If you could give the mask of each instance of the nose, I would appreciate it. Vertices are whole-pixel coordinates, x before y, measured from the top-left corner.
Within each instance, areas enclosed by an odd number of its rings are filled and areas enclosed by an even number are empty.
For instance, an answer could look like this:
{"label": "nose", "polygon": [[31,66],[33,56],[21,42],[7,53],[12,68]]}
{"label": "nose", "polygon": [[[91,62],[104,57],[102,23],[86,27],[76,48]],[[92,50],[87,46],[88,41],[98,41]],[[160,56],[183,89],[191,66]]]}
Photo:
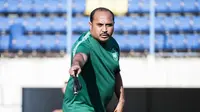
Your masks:
{"label": "nose", "polygon": [[107,32],[107,29],[106,25],[103,25],[102,31],[105,32]]}

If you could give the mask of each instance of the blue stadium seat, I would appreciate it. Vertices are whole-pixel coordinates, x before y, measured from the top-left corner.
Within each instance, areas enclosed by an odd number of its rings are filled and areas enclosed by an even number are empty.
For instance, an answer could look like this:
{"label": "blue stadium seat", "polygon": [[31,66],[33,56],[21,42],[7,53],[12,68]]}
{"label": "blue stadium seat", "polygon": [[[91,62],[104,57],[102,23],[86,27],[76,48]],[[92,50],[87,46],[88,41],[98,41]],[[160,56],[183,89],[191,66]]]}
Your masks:
{"label": "blue stadium seat", "polygon": [[128,53],[131,49],[130,43],[131,44],[130,40],[129,35],[124,35],[116,34],[112,36],[115,38],[119,45],[121,51],[127,52],[128,50]]}
{"label": "blue stadium seat", "polygon": [[155,31],[161,32],[159,31],[164,31],[164,17],[160,16],[156,16],[155,21]]}
{"label": "blue stadium seat", "polygon": [[20,5],[21,3],[19,10],[19,12],[25,13],[28,12],[33,12],[32,7],[33,9],[33,1],[31,0],[21,0]]}
{"label": "blue stadium seat", "polygon": [[81,31],[88,31],[89,29],[89,21],[88,17],[84,17],[81,19],[83,23],[80,24],[80,27]]}
{"label": "blue stadium seat", "polygon": [[9,50],[14,51],[20,51],[18,50],[27,51],[28,49],[28,40],[27,36],[21,35],[17,35],[19,36],[14,36],[10,39],[12,39],[11,45],[11,49]]}
{"label": "blue stadium seat", "polygon": [[41,35],[31,35],[27,37],[29,39],[30,43],[28,45],[29,50],[34,51],[40,50],[41,46]]}
{"label": "blue stadium seat", "polygon": [[66,35],[43,35],[41,40],[42,42],[41,47],[38,49],[41,51],[53,51],[58,52],[64,50],[62,51],[66,51],[67,46]]}
{"label": "blue stadium seat", "polygon": [[190,17],[186,16],[180,16],[178,19],[178,30],[183,31],[187,31],[192,30],[190,22],[190,20],[191,22]]}
{"label": "blue stadium seat", "polygon": [[183,50],[187,50],[186,41],[186,39],[184,35],[180,34],[178,35],[172,35],[172,37],[174,40],[174,44],[173,45],[175,49]]}
{"label": "blue stadium seat", "polygon": [[84,13],[85,9],[85,3],[86,5],[85,0],[73,0],[73,6],[72,11],[75,13]]}
{"label": "blue stadium seat", "polygon": [[139,51],[144,50],[144,47],[142,45],[142,40],[141,35],[128,35],[128,39],[130,40],[127,41],[129,45],[131,50],[135,51]]}
{"label": "blue stadium seat", "polygon": [[185,12],[198,12],[199,10],[198,11],[198,6],[196,5],[198,0],[197,1],[195,0],[182,0],[184,1],[184,5],[183,10]]}
{"label": "blue stadium seat", "polygon": [[168,48],[166,49],[177,50],[187,50],[186,41],[185,36],[181,34],[172,34],[171,37],[167,37],[168,41],[168,42],[171,41],[170,43],[167,43],[166,47]]}
{"label": "blue stadium seat", "polygon": [[51,50],[55,49],[56,45],[56,36],[54,35],[50,35],[46,34],[48,35],[43,35],[41,40],[42,42],[40,50],[43,51],[53,51]]}
{"label": "blue stadium seat", "polygon": [[200,0],[196,0],[195,5],[197,8],[198,13],[200,10]]}
{"label": "blue stadium seat", "polygon": [[159,34],[155,36],[155,50],[158,51],[160,50],[164,50],[165,38],[165,36],[161,34]]}
{"label": "blue stadium seat", "polygon": [[72,35],[72,39],[71,43],[72,45],[79,39],[80,35],[76,34],[74,34]]}
{"label": "blue stadium seat", "polygon": [[200,16],[194,16],[193,21],[193,30],[198,31],[200,31],[200,23],[199,25],[200,20]]}
{"label": "blue stadium seat", "polygon": [[73,23],[72,28],[72,30],[75,31],[82,32],[90,30],[89,29],[89,21],[88,17],[76,17],[72,19],[72,25]]}
{"label": "blue stadium seat", "polygon": [[29,32],[39,31],[39,26],[38,22],[39,24],[39,19],[36,17],[31,17],[26,19],[25,20],[25,24],[26,22],[25,27],[26,31]]}
{"label": "blue stadium seat", "polygon": [[23,35],[24,33],[24,26],[20,23],[16,24],[11,25],[10,30],[10,34],[12,37],[19,36]]}
{"label": "blue stadium seat", "polygon": [[[120,26],[116,26],[122,28],[123,31],[132,31],[136,28],[135,27],[133,23],[134,23],[134,18],[125,16],[125,17],[122,18],[122,23],[121,24],[117,22],[116,23],[116,24],[120,24]],[[119,28],[118,27],[118,29],[119,29]]]}
{"label": "blue stadium seat", "polygon": [[8,31],[8,30],[10,26],[9,22],[9,18],[7,17],[1,17],[0,15],[0,31]]}
{"label": "blue stadium seat", "polygon": [[0,0],[0,14],[2,12],[6,12],[5,3],[6,5],[6,0]]}
{"label": "blue stadium seat", "polygon": [[18,23],[19,24],[13,24],[10,28],[10,39],[12,40],[11,45],[11,50],[17,51],[20,50],[27,50],[28,40],[29,39],[25,36],[24,35],[24,28],[22,24]]}
{"label": "blue stadium seat", "polygon": [[139,6],[142,13],[143,12],[149,12],[150,8],[150,0],[140,0]]}
{"label": "blue stadium seat", "polygon": [[177,27],[175,24],[175,20],[176,18],[172,16],[168,16],[170,17],[165,17],[165,22],[164,26],[166,31],[174,31],[178,28]]}
{"label": "blue stadium seat", "polygon": [[18,12],[19,10],[19,6],[18,8],[20,1],[18,0],[7,0],[8,7],[7,8],[7,12]]}
{"label": "blue stadium seat", "polygon": [[66,8],[67,4],[67,0],[60,0],[59,4],[59,8],[60,12],[66,12],[67,10],[67,6]]}
{"label": "blue stadium seat", "polygon": [[66,17],[55,17],[53,20],[53,25],[54,23],[53,28],[52,30],[56,32],[61,32],[66,31],[66,26],[67,22],[65,18]]}
{"label": "blue stadium seat", "polygon": [[56,37],[56,46],[55,50],[58,51],[62,51],[60,50],[65,51],[66,51],[67,47],[67,39],[66,35],[60,35]]}
{"label": "blue stadium seat", "polygon": [[116,32],[119,32],[123,30],[122,28],[124,24],[123,25],[124,19],[123,18],[125,17],[116,16],[115,18],[115,22],[114,27]]}
{"label": "blue stadium seat", "polygon": [[17,17],[14,19],[14,23],[12,24],[23,24],[24,26],[24,20],[25,22],[24,18],[20,17]]}
{"label": "blue stadium seat", "polygon": [[140,31],[148,31],[149,29],[149,21],[148,17],[137,17],[136,20],[136,29]]}
{"label": "blue stadium seat", "polygon": [[128,13],[140,12],[139,4],[139,0],[128,0]]}
{"label": "blue stadium seat", "polygon": [[38,13],[43,12],[47,12],[47,8],[51,6],[48,6],[48,2],[45,0],[33,0],[33,12]]}
{"label": "blue stadium seat", "polygon": [[10,41],[9,35],[0,35],[0,52],[7,51],[9,50],[9,47],[10,43],[9,45]]}
{"label": "blue stadium seat", "polygon": [[[40,17],[39,22],[40,22],[39,29],[41,32],[49,32],[52,28],[53,27],[51,23],[52,23],[52,22],[50,17]],[[55,24],[55,26],[56,26],[56,25]]]}
{"label": "blue stadium seat", "polygon": [[178,13],[182,12],[183,8],[183,6],[181,4],[182,1],[180,0],[170,0],[170,5],[169,9],[171,9],[168,11],[173,12],[178,12]]}
{"label": "blue stadium seat", "polygon": [[149,35],[142,35],[142,45],[144,49],[144,50],[149,51],[150,44],[149,46],[149,44],[150,40]]}
{"label": "blue stadium seat", "polygon": [[168,12],[169,10],[168,11],[169,7],[167,4],[169,3],[169,0],[155,0],[156,4],[155,9],[156,12]]}
{"label": "blue stadium seat", "polygon": [[164,49],[168,51],[170,50],[171,52],[173,49],[173,43],[174,43],[171,35],[166,35],[166,41],[164,47],[165,45]]}
{"label": "blue stadium seat", "polygon": [[47,12],[53,13],[54,12],[59,12],[59,0],[48,0],[48,3]]}
{"label": "blue stadium seat", "polygon": [[192,34],[188,34],[186,35],[187,39],[187,48],[193,50],[200,50],[200,35]]}

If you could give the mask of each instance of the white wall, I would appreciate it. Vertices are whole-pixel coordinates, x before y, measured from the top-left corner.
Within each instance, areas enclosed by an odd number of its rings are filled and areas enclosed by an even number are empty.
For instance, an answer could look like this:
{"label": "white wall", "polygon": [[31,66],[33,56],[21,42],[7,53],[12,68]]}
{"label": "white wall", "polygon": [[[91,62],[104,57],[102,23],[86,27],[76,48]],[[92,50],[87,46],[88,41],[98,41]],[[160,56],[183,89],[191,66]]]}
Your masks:
{"label": "white wall", "polygon": [[[69,60],[68,56],[63,58],[34,58],[30,59],[26,58],[16,58],[10,59],[4,58],[0,59],[0,112],[21,112],[22,102],[22,87],[62,87],[64,82],[68,79]],[[200,87],[200,58],[183,58],[155,59],[150,57],[148,58],[121,58],[120,62],[121,68],[121,72],[125,88],[126,87]]]}

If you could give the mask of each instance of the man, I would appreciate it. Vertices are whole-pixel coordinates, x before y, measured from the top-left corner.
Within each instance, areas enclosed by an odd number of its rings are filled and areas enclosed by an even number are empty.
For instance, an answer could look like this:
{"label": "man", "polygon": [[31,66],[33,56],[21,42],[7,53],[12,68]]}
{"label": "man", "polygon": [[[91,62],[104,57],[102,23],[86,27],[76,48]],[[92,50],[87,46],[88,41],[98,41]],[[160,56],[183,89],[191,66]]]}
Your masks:
{"label": "man", "polygon": [[[119,60],[119,52],[120,52],[118,44],[112,36],[114,29],[114,15],[108,8],[99,7],[92,11],[90,15],[90,20],[89,24],[90,28],[90,31],[83,33],[80,37],[75,43],[72,48],[72,62],[71,67],[69,70],[70,75],[71,75],[67,86],[66,91],[63,102],[63,111],[66,112],[106,112],[106,107],[112,97],[114,92],[118,98],[118,103],[114,111],[115,112],[122,112],[123,110],[125,100],[124,99],[124,90],[120,73]],[[82,86],[82,88],[77,95],[73,95],[73,77],[78,77],[79,80]],[[77,71],[77,75],[75,74]]]}

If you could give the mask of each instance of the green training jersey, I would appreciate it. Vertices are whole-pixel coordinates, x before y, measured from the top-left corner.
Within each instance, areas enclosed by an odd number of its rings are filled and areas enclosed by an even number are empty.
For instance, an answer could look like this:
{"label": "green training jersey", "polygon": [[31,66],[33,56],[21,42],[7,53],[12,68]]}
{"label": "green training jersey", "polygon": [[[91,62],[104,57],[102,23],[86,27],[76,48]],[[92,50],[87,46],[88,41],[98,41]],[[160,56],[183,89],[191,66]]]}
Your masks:
{"label": "green training jersey", "polygon": [[73,92],[73,79],[74,78],[70,77],[68,83],[64,97],[63,104],[63,108],[64,112],[104,112],[106,111],[106,107],[113,95],[115,87],[115,74],[120,71],[119,62],[119,47],[117,43],[113,37],[110,37],[108,41],[104,44],[100,43],[95,39],[91,36],[90,32],[89,31],[87,32],[82,34],[78,40],[75,43],[72,48],[72,57],[77,53],[83,53],[87,55],[88,59],[82,69],[82,72],[80,73],[78,78],[83,88],[79,91],[78,95],[74,95]]}

